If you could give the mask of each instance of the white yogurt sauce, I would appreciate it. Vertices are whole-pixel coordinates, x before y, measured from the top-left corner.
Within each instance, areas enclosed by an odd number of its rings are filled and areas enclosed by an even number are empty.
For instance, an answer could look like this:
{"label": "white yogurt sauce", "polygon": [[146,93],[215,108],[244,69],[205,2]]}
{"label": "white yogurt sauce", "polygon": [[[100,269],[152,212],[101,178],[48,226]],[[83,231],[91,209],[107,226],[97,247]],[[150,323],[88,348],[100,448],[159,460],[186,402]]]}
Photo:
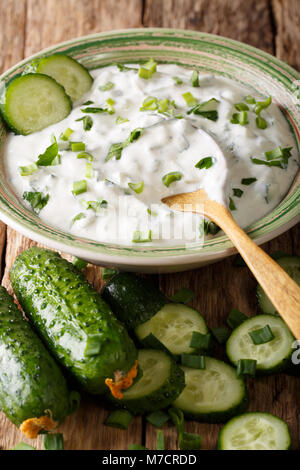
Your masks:
{"label": "white yogurt sauce", "polygon": [[[230,120],[236,111],[234,104],[242,102],[249,93],[248,89],[226,78],[204,74],[199,76],[200,87],[191,86],[191,71],[174,65],[159,65],[155,74],[148,80],[139,77],[135,70],[121,72],[116,65],[93,71],[94,82],[91,91],[74,105],[74,109],[66,119],[39,132],[26,136],[8,135],[5,152],[5,167],[8,180],[17,196],[29,207],[22,197],[25,191],[38,191],[49,195],[48,202],[38,215],[43,221],[75,235],[103,242],[117,242],[121,244],[133,244],[133,232],[152,233],[152,244],[160,245],[199,240],[202,217],[196,214],[175,212],[160,202],[162,197],[178,193],[191,191],[203,187],[211,198],[227,205],[230,196],[236,208],[232,213],[238,224],[245,227],[270,212],[281,200],[287,192],[298,169],[298,156],[295,142],[285,119],[277,106],[273,103],[261,113],[269,126],[265,129],[258,129],[255,122],[256,115],[249,106],[247,125],[232,124]],[[93,178],[85,177],[87,159],[76,159],[78,152],[60,150],[61,164],[41,167],[31,175],[21,177],[19,167],[34,163],[50,144],[53,134],[60,143],[60,136],[68,127],[73,130],[70,141],[86,143],[86,151],[92,154]],[[186,113],[189,108],[181,94],[191,92],[199,104],[213,98],[218,99],[218,120],[214,122],[204,117]],[[253,164],[251,156],[265,161],[264,153],[279,146],[293,148],[286,169]],[[176,101],[176,114],[183,114],[185,119],[170,118],[155,111],[140,111],[143,102],[148,96]],[[142,135],[134,142],[124,148],[120,159],[112,158],[105,162],[111,144],[125,141],[135,128],[144,128]],[[114,99],[114,114],[83,114],[84,103],[89,100],[94,102],[88,106],[105,107],[107,98]],[[174,171],[182,173],[182,179],[165,186],[162,181],[163,175]],[[84,179],[87,183],[87,191],[78,195],[72,195],[73,182]],[[214,163],[208,170],[195,168],[197,161],[212,155]],[[86,202],[106,200],[108,204],[97,212],[87,207]],[[93,120],[93,127],[88,131],[84,130],[82,121],[75,121],[84,116],[90,116]],[[144,182],[143,192],[135,193],[127,184]],[[257,178],[256,182],[246,186],[241,183],[242,178]],[[99,90],[109,81],[115,86],[107,91]],[[233,188],[242,189],[242,197],[233,196]],[[120,124],[115,123],[118,116],[129,120]],[[251,93],[258,101],[267,98]],[[182,84],[175,83],[174,75],[182,80]],[[82,217],[71,223],[79,213]]]}

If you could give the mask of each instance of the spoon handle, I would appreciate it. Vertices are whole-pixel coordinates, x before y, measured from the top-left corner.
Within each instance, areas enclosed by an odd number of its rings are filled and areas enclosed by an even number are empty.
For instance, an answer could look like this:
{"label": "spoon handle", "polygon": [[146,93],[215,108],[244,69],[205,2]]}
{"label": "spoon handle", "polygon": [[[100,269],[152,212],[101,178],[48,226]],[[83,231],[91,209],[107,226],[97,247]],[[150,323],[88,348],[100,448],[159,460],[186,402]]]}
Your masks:
{"label": "spoon handle", "polygon": [[300,339],[300,288],[279,265],[256,244],[237,224],[228,210],[220,204],[215,203],[214,208],[207,216],[221,227],[231,240],[241,255],[263,289],[275,307],[297,339]]}

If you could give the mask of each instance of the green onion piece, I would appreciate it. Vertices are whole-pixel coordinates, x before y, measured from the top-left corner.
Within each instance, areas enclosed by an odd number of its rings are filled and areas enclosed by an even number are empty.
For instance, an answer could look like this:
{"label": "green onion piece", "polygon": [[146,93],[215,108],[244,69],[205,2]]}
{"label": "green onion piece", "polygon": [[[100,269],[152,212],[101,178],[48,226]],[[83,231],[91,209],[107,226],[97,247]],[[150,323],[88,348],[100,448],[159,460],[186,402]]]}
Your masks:
{"label": "green onion piece", "polygon": [[93,168],[92,167],[92,163],[87,162],[86,164],[85,173],[85,177],[88,178],[93,178],[94,174]]}
{"label": "green onion piece", "polygon": [[254,377],[256,373],[256,367],[257,361],[252,359],[239,359],[237,365],[237,376],[240,377],[248,376],[250,377]]}
{"label": "green onion piece", "polygon": [[70,147],[73,152],[81,151],[85,151],[85,148],[86,146],[84,142],[70,142]]}
{"label": "green onion piece", "polygon": [[17,451],[20,450],[29,450],[33,451],[31,450],[36,450],[35,448],[30,445],[23,442],[18,443],[15,447],[10,449],[10,450],[14,451],[17,450]]}
{"label": "green onion piece", "polygon": [[157,63],[152,59],[149,60],[149,61],[145,63],[142,67],[139,68],[139,77],[144,79],[148,79],[152,77],[152,76],[156,71],[157,67]]}
{"label": "green onion piece", "polygon": [[100,209],[105,208],[106,208],[108,204],[106,200],[91,201],[87,201],[83,200],[81,201],[87,210],[92,210],[97,213],[100,212]]}
{"label": "green onion piece", "polygon": [[248,111],[249,109],[249,107],[244,103],[241,102],[239,103],[234,104],[235,109],[239,111]]}
{"label": "green onion piece", "polygon": [[237,113],[234,113],[230,122],[233,124],[245,125],[249,123],[248,119],[248,115],[247,111],[241,111]]}
{"label": "green onion piece", "polygon": [[73,183],[73,189],[72,193],[75,195],[78,195],[83,193],[87,191],[87,184],[86,180],[81,180]]}
{"label": "green onion piece", "polygon": [[152,238],[152,231],[150,230],[147,232],[142,232],[138,230],[133,233],[133,235],[132,242],[136,243],[140,243],[151,242]]}
{"label": "green onion piece", "polygon": [[170,103],[168,99],[165,99],[158,101],[158,111],[162,113],[164,113],[168,111],[169,109],[169,103]]}
{"label": "green onion piece", "polygon": [[74,217],[71,222],[71,226],[77,221],[82,219],[87,217],[86,216],[85,214],[81,212],[82,213],[80,213],[75,216]]}
{"label": "green onion piece", "polygon": [[91,162],[92,160],[93,162],[93,157],[90,153],[86,152],[81,152],[77,154],[76,158],[79,159],[85,159]]}
{"label": "green onion piece", "polygon": [[227,318],[227,323],[231,329],[234,329],[244,322],[248,317],[244,314],[238,310],[234,308],[232,308]]}
{"label": "green onion piece", "polygon": [[100,91],[108,91],[112,89],[115,85],[110,81],[107,82],[107,83],[103,85],[98,87]]}
{"label": "green onion piece", "polygon": [[278,167],[284,169],[288,166],[287,165],[284,161],[280,160],[274,160],[268,161],[255,158],[251,157],[251,160],[253,164],[261,165],[265,165],[270,167],[275,166],[273,167]]}
{"label": "green onion piece", "polygon": [[164,434],[162,430],[158,430],[157,432],[156,449],[157,450],[165,450]]}
{"label": "green onion piece", "polygon": [[118,63],[113,64],[118,67],[118,68],[121,72],[125,71],[129,71],[132,70],[136,72],[139,70],[137,68],[125,66],[124,64]]}
{"label": "green onion piece", "polygon": [[269,342],[273,340],[275,337],[268,323],[265,327],[249,332],[249,334],[254,344],[257,345],[264,344]]}
{"label": "green onion piece", "polygon": [[43,437],[43,441],[44,449],[47,450],[64,450],[64,447],[63,434],[59,433],[52,434],[48,433],[50,434],[45,434]]}
{"label": "green onion piece", "polygon": [[110,146],[108,153],[105,159],[105,162],[109,161],[110,159],[114,157],[118,160],[121,158],[122,153],[123,149],[127,146],[127,144],[123,142],[119,142],[121,143],[115,143]]}
{"label": "green onion piece", "polygon": [[256,104],[254,110],[256,114],[260,114],[261,111],[266,108],[269,107],[272,102],[272,99],[270,95],[265,101],[260,101],[256,102]]}
{"label": "green onion piece", "polygon": [[168,412],[169,414],[173,423],[176,427],[178,434],[181,435],[184,431],[184,416],[183,412],[179,409],[173,407],[168,410]]}
{"label": "green onion piece", "polygon": [[35,212],[38,213],[45,207],[49,200],[49,194],[44,195],[42,192],[24,192],[23,195],[23,199],[27,201]]}
{"label": "green onion piece", "polygon": [[169,350],[165,346],[158,338],[151,333],[145,337],[142,341],[143,345],[148,348],[151,349],[155,349],[163,351],[172,356],[172,355]]}
{"label": "green onion piece", "polygon": [[123,118],[120,116],[119,115],[116,119],[116,124],[121,124],[127,122],[129,122],[129,119],[125,118]]}
{"label": "green onion piece", "polygon": [[256,179],[258,178],[244,178],[241,180],[241,184],[246,185],[250,185],[258,180]]}
{"label": "green onion piece", "polygon": [[104,423],[105,427],[106,426],[112,427],[124,430],[128,429],[131,422],[133,418],[133,416],[129,411],[125,410],[115,410],[109,414]]}
{"label": "green onion piece", "polygon": [[202,446],[202,438],[200,435],[191,433],[183,432],[179,437],[179,444],[180,450],[200,450]]}
{"label": "green onion piece", "polygon": [[203,103],[202,103],[194,105],[187,113],[188,115],[191,114],[199,115],[205,118],[213,121],[217,121],[218,117],[218,113],[217,109],[219,102],[220,101],[214,98],[213,98]]}
{"label": "green onion piece", "polygon": [[93,101],[89,100],[83,103],[84,106],[90,106],[88,105],[95,103]]}
{"label": "green onion piece", "polygon": [[136,128],[131,132],[129,137],[127,139],[127,143],[132,143],[136,141],[142,134],[144,130],[143,128]]}
{"label": "green onion piece", "polygon": [[182,96],[186,102],[187,105],[189,106],[193,106],[197,105],[197,101],[195,97],[189,92],[185,92],[187,93],[183,93]]}
{"label": "green onion piece", "polygon": [[61,140],[68,141],[70,137],[74,131],[70,128],[67,128],[62,134],[61,132],[60,138]]}
{"label": "green onion piece", "polygon": [[150,450],[144,446],[137,444],[130,444],[128,448],[130,450]]}
{"label": "green onion piece", "polygon": [[36,171],[38,170],[38,166],[34,163],[26,166],[21,166],[19,167],[20,175],[23,176],[28,176],[32,174]]}
{"label": "green onion piece", "polygon": [[211,334],[202,334],[200,333],[201,332],[193,331],[190,343],[190,347],[201,351],[205,351],[209,350],[211,346],[211,342],[212,338],[211,339]]}
{"label": "green onion piece", "polygon": [[96,333],[94,334],[90,334],[87,336],[86,347],[84,352],[84,356],[87,357],[94,356],[99,354],[102,346],[103,344],[103,335],[100,333]]}
{"label": "green onion piece", "polygon": [[214,158],[211,156],[207,157],[205,157],[198,162],[195,166],[195,168],[202,169],[208,169],[214,165]]}
{"label": "green onion piece", "polygon": [[92,128],[93,124],[93,119],[89,116],[83,116],[83,117],[76,120],[77,121],[83,121],[83,127],[85,131],[89,131]]}
{"label": "green onion piece", "polygon": [[39,155],[36,164],[39,166],[51,166],[53,161],[56,157],[58,154],[58,146],[57,142],[55,142],[48,147],[47,147],[44,153]]}
{"label": "green onion piece", "polygon": [[230,335],[230,331],[225,327],[215,327],[217,328],[212,328],[210,329],[212,334],[219,344],[225,344]]}
{"label": "green onion piece", "polygon": [[106,108],[96,107],[86,107],[88,108],[83,108],[80,110],[84,113],[90,113],[94,114],[101,113],[106,113],[108,110]]}
{"label": "green onion piece", "polygon": [[88,264],[89,263],[77,257],[74,257],[72,261],[72,264],[80,271],[86,268]]}
{"label": "green onion piece", "polygon": [[176,303],[183,303],[185,304],[189,302],[193,299],[195,295],[194,291],[188,288],[184,287],[171,296],[169,298],[170,301]]}
{"label": "green onion piece", "polygon": [[154,216],[154,217],[158,215],[157,213],[153,211],[149,208],[147,208],[147,212],[150,216]]}
{"label": "green onion piece", "polygon": [[244,191],[238,188],[233,188],[233,195],[239,198],[243,195]]}
{"label": "green onion piece", "polygon": [[175,76],[172,77],[175,82],[177,85],[181,85],[183,82],[179,77]]}
{"label": "green onion piece", "polygon": [[115,103],[115,102],[112,98],[108,98],[106,101],[107,106],[106,107],[107,110],[109,114],[114,114],[115,112],[115,110],[113,106]]}
{"label": "green onion piece", "polygon": [[206,368],[205,361],[205,356],[199,355],[195,355],[183,353],[181,355],[181,364],[184,366],[197,369],[204,369]]}
{"label": "green onion piece", "polygon": [[103,267],[105,268],[102,268],[102,279],[106,281],[111,279],[117,272],[117,271],[113,269],[107,268]]}
{"label": "green onion piece", "polygon": [[200,225],[199,226],[199,235],[200,239],[205,233],[206,235],[209,234],[214,235],[218,233],[221,230],[219,226],[218,226],[213,222],[203,219]]}
{"label": "green onion piece", "polygon": [[145,98],[140,109],[140,111],[153,111],[158,109],[158,102],[157,98],[150,96],[146,98]]}
{"label": "green onion piece", "polygon": [[250,95],[249,95],[245,97],[245,101],[249,104],[255,104],[256,102],[255,98]]}
{"label": "green onion piece", "polygon": [[229,198],[229,209],[232,211],[236,210],[236,207],[234,202],[232,198],[230,196]]}
{"label": "green onion piece", "polygon": [[142,192],[144,187],[144,182],[141,182],[137,183],[128,183],[128,185],[132,190],[138,194]]}
{"label": "green onion piece", "polygon": [[162,181],[164,185],[168,187],[174,182],[181,180],[183,176],[183,174],[177,171],[172,172],[168,173],[162,177]]}
{"label": "green onion piece", "polygon": [[195,87],[199,87],[199,78],[198,73],[195,69],[192,73],[191,80],[192,86]]}
{"label": "green onion piece", "polygon": [[157,412],[152,412],[152,413],[146,416],[146,420],[155,427],[157,428],[161,428],[165,423],[169,421],[170,417],[168,414],[163,411],[155,411]]}
{"label": "green onion piece", "polygon": [[263,118],[261,116],[257,116],[256,119],[256,124],[257,128],[264,129],[266,129],[268,126],[267,121]]}

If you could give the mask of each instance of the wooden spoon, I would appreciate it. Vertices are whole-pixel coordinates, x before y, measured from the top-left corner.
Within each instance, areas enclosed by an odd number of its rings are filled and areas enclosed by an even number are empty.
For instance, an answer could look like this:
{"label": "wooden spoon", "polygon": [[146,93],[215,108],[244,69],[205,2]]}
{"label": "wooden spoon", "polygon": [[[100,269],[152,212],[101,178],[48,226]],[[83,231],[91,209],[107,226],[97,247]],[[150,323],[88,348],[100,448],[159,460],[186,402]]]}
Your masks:
{"label": "wooden spoon", "polygon": [[260,248],[255,243],[238,225],[227,208],[221,204],[213,200],[209,199],[205,190],[201,189],[193,192],[179,194],[163,198],[162,201],[175,210],[186,211],[198,213],[206,216],[222,228],[231,240],[241,255],[263,289],[275,307],[297,339],[300,339],[300,288],[277,263]]}

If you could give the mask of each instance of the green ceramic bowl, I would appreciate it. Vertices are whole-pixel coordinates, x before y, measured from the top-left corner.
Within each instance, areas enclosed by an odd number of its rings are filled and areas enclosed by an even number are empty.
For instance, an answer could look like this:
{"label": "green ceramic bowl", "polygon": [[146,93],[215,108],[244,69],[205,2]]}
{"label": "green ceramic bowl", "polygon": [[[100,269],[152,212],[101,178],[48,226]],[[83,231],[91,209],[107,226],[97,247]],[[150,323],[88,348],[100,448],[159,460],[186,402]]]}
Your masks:
{"label": "green ceramic bowl", "polygon": [[[264,52],[244,44],[225,38],[204,33],[182,30],[152,28],[150,29],[132,29],[96,34],[69,41],[49,48],[21,62],[9,70],[0,77],[2,84],[21,72],[32,59],[58,52],[63,52],[82,62],[86,67],[93,69],[117,62],[142,62],[151,57],[160,62],[173,63],[195,68],[201,71],[223,75],[240,82],[266,95],[272,95],[273,100],[279,105],[290,123],[299,149],[300,135],[300,74],[286,64]],[[0,180],[0,218],[13,228],[32,239],[55,249],[70,253],[96,264],[111,265],[133,271],[156,272],[179,271],[193,268],[219,260],[234,253],[233,245],[225,235],[206,241],[203,246],[198,243],[168,247],[119,246],[76,237],[44,223],[34,214],[25,208],[16,197],[5,179],[2,150],[2,169]],[[248,227],[248,233],[259,244],[272,239],[290,228],[299,221],[300,181],[299,173],[284,200],[267,216]],[[2,149],[6,134],[6,130],[2,122],[0,128],[0,145]]]}

